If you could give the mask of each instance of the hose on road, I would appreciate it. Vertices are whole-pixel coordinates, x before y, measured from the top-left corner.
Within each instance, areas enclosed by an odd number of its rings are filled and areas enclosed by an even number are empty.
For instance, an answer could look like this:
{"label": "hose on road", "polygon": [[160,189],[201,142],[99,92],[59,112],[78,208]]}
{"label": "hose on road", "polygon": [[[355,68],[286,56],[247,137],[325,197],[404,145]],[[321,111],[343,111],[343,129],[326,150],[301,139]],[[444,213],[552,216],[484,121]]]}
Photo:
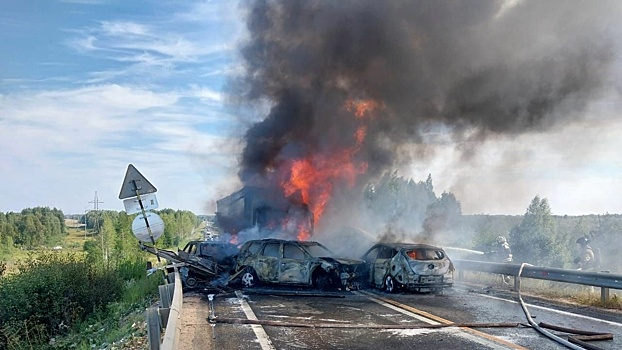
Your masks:
{"label": "hose on road", "polygon": [[290,327],[313,328],[337,328],[360,329],[434,329],[450,327],[486,328],[508,328],[524,326],[523,324],[517,323],[458,323],[436,324],[360,324],[328,323],[303,323],[267,320],[257,320],[238,318],[227,318],[211,317],[207,319],[211,323],[238,324],[246,324],[267,326]]}
{"label": "hose on road", "polygon": [[[530,325],[540,333],[549,338],[573,350],[582,350],[586,349],[591,350],[603,350],[602,348],[591,345],[586,342],[588,340],[609,340],[613,339],[613,334],[609,333],[602,333],[592,332],[560,327],[544,323],[536,324],[529,312],[524,302],[519,288],[517,288],[517,292],[520,304]],[[580,336],[569,336],[568,341],[547,331],[544,328],[575,334],[580,334]],[[522,263],[516,278],[518,279],[518,285],[520,285],[520,278],[525,265],[534,266],[526,263]]]}

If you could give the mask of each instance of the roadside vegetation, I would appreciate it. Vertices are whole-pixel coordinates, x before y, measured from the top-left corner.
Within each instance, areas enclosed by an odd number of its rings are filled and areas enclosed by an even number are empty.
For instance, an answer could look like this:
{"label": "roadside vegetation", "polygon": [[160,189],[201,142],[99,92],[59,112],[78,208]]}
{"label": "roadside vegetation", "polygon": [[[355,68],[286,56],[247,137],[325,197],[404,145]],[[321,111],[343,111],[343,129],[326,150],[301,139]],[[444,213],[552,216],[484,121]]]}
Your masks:
{"label": "roadside vegetation", "polygon": [[[147,277],[145,266],[153,257],[140,250],[138,242],[131,232],[132,217],[122,212],[102,211],[65,222],[62,212],[45,208],[35,208],[16,213],[0,214],[0,296],[0,350],[41,349],[105,349],[146,348],[145,308],[157,300],[158,286],[164,280],[159,272]],[[197,217],[190,212],[166,209],[157,213],[164,219],[166,227],[163,236],[157,241],[159,248],[172,248],[192,235],[198,225]],[[31,226],[43,231],[43,236],[26,228]]]}

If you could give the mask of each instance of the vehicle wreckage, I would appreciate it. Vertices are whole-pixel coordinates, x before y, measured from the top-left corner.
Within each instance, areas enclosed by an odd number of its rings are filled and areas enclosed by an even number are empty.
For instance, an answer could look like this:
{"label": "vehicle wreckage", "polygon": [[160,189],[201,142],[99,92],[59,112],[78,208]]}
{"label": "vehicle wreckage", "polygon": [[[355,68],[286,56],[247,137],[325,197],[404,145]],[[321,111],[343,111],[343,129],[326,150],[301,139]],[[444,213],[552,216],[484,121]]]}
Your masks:
{"label": "vehicle wreckage", "polygon": [[163,250],[144,245],[141,246],[143,250],[176,264],[179,269],[184,287],[192,288],[207,284],[217,287],[224,287],[231,284],[240,284],[247,288],[262,284],[272,284],[310,286],[323,290],[338,289],[359,289],[366,270],[364,261],[357,259],[349,259],[337,257],[329,250],[319,243],[311,241],[296,241],[277,239],[261,239],[246,242],[239,251],[235,245],[226,242],[192,241],[176,253],[169,250]]}
{"label": "vehicle wreckage", "polygon": [[367,282],[372,286],[393,293],[402,288],[418,292],[432,291],[437,292],[442,292],[444,288],[451,288],[453,284],[454,265],[445,252],[441,247],[425,244],[401,243],[378,243],[370,248],[362,257],[368,266]]}
{"label": "vehicle wreckage", "polygon": [[248,241],[242,246],[237,258],[236,272],[229,280],[239,282],[245,287],[253,287],[260,283],[271,284],[311,286],[323,290],[338,288],[348,289],[359,288],[361,280],[365,274],[365,263],[361,260],[336,257],[330,250],[317,242],[276,239],[268,238]]}
{"label": "vehicle wreckage", "polygon": [[177,265],[180,273],[183,287],[194,288],[202,284],[207,284],[215,282],[219,282],[219,284],[226,285],[226,281],[235,266],[235,259],[239,249],[234,245],[227,242],[209,241],[191,241],[182,249],[176,253],[169,250],[157,249],[153,247],[141,244],[141,249],[157,256]]}

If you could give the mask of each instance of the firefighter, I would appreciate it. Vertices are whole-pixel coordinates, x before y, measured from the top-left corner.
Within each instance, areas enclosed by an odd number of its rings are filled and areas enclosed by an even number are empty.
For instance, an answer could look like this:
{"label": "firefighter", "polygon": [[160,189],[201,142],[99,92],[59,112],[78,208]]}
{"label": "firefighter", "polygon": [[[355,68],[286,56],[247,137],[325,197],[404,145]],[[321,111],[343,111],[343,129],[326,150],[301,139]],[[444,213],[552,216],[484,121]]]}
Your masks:
{"label": "firefighter", "polygon": [[493,252],[496,258],[495,260],[499,262],[505,262],[507,263],[512,262],[513,258],[512,254],[511,249],[507,240],[504,236],[498,236],[496,241],[497,245]]}
{"label": "firefighter", "polygon": [[577,270],[593,271],[597,268],[595,260],[595,256],[594,251],[589,244],[590,241],[585,237],[581,237],[576,240],[577,246],[579,252],[579,256],[574,259],[574,264],[578,265]]}
{"label": "firefighter", "polygon": [[[578,266],[577,270],[590,271],[596,271],[599,264],[595,251],[589,244],[590,240],[585,237],[581,237],[576,240],[577,245],[577,249],[579,252],[579,256],[574,259],[574,263]],[[595,290],[593,286],[586,286],[581,289],[591,295],[595,295]]]}
{"label": "firefighter", "polygon": [[[490,252],[496,262],[507,263],[512,262],[513,258],[512,254],[511,249],[507,240],[504,236],[498,236],[496,240],[496,246],[493,251]],[[502,282],[505,284],[509,284],[510,280],[510,276],[502,275]]]}

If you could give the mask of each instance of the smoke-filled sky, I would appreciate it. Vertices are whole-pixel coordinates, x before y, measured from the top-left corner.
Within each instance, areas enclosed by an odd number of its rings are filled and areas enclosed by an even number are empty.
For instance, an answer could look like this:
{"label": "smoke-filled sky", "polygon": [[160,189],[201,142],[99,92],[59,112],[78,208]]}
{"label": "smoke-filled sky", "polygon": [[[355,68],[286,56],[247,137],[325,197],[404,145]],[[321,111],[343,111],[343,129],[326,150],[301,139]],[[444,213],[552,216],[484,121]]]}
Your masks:
{"label": "smoke-filled sky", "polygon": [[[240,181],[250,184],[283,178],[279,169],[295,159],[310,158],[315,165],[326,164],[315,155],[333,156],[346,148],[359,185],[393,168],[419,182],[431,172],[437,193],[451,190],[461,202],[464,213],[522,214],[535,194],[548,199],[554,214],[622,213],[622,171],[620,102],[622,6],[618,1],[292,1],[233,1],[109,2],[68,0],[46,2],[46,10],[17,0],[0,3],[0,44],[7,55],[0,70],[0,211],[15,211],[34,206],[58,207],[67,213],[83,212],[97,189],[102,208],[122,210],[118,193],[128,163],[134,164],[157,188],[160,206],[209,213],[215,200],[242,186]],[[355,110],[364,103],[372,103],[359,117]],[[350,182],[339,178],[335,186],[348,186]]]}

